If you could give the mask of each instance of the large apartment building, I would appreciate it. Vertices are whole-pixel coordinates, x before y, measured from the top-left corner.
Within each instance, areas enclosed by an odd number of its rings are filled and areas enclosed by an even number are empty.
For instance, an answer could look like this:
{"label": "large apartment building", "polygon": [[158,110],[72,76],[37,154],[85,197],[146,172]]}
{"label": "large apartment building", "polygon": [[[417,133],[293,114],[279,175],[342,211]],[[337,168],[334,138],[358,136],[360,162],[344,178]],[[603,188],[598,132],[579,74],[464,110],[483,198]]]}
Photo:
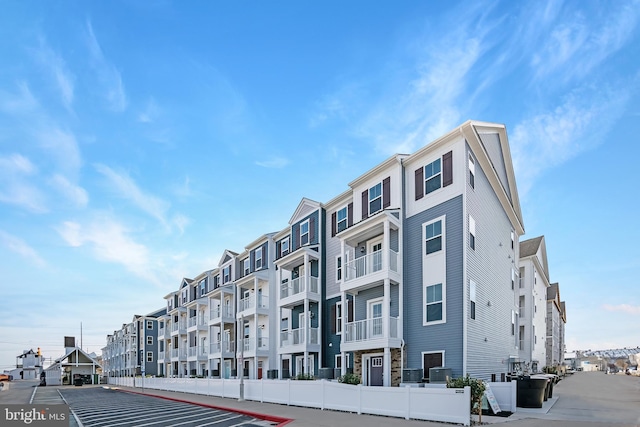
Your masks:
{"label": "large apartment building", "polygon": [[328,377],[352,372],[360,376],[364,385],[396,386],[402,381],[402,369],[422,370],[424,379],[429,379],[430,368],[449,367],[454,377],[467,374],[487,380],[500,379],[520,360],[520,327],[525,319],[519,316],[520,237],[524,229],[505,126],[470,120],[412,154],[396,154],[349,183],[348,188],[329,201],[321,202],[303,198],[284,229],[265,234],[247,245],[241,253],[225,250],[217,266],[193,279],[183,279],[178,289],[166,296],[166,314],[160,321],[158,374],[172,376],[287,378],[301,374]]}
{"label": "large apartment building", "polygon": [[158,375],[158,353],[160,344],[158,332],[159,328],[159,318],[163,318],[167,311],[163,308],[146,315],[134,315],[131,322],[123,324],[121,328],[108,335],[106,346],[102,349],[103,367],[103,375],[111,377],[131,376],[143,374]]}

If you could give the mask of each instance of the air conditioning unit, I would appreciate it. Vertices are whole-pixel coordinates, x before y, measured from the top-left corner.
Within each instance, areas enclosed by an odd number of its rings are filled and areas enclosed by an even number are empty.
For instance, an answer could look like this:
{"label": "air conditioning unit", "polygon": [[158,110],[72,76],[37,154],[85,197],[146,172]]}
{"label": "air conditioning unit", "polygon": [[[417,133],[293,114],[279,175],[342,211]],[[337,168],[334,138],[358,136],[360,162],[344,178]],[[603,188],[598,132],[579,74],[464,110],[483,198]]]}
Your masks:
{"label": "air conditioning unit", "polygon": [[434,384],[444,384],[448,380],[452,378],[452,368],[439,367],[437,368],[429,368],[429,383]]}
{"label": "air conditioning unit", "polygon": [[402,382],[405,383],[417,383],[422,382],[423,376],[423,369],[418,368],[416,369],[403,369],[402,372]]}

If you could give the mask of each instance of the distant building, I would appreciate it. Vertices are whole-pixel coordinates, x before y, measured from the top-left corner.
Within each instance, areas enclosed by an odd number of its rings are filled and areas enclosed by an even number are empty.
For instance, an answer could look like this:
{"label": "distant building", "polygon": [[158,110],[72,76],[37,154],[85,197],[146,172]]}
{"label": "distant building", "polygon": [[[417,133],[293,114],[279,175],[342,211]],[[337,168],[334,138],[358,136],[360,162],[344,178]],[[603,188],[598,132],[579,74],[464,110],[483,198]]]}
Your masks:
{"label": "distant building", "polygon": [[11,370],[5,370],[4,373],[10,375],[15,379],[38,379],[41,371],[42,371],[43,359],[39,348],[37,352],[35,352],[31,349],[29,350],[24,350],[22,354],[16,357],[16,368]]}
{"label": "distant building", "polygon": [[98,362],[95,354],[89,354],[75,346],[75,338],[71,337],[65,337],[65,354],[61,357],[57,359],[45,371],[46,385],[67,385],[74,384],[75,381],[82,381],[83,384],[98,384],[100,371],[102,367]]}

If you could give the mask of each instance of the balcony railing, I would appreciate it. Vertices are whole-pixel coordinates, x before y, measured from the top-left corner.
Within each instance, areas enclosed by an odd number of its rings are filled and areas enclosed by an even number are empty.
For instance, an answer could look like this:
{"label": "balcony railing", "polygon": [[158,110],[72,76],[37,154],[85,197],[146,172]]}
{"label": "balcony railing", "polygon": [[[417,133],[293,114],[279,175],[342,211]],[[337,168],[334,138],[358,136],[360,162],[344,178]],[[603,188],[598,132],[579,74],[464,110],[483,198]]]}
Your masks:
{"label": "balcony railing", "polygon": [[204,315],[200,314],[200,315],[192,317],[188,319],[188,327],[190,328],[196,326],[203,326],[207,324],[208,319]]}
{"label": "balcony railing", "polygon": [[[384,250],[379,250],[348,262],[345,266],[345,281],[349,281],[375,273],[383,269],[383,258]],[[389,270],[396,272],[398,272],[398,253],[392,250],[388,250],[389,258]]]}
{"label": "balcony railing", "polygon": [[[356,342],[372,340],[384,338],[384,318],[378,317],[347,323],[345,333],[343,336],[344,342]],[[398,325],[399,327],[398,318],[390,317],[388,326],[389,328],[389,334],[388,338],[399,338]]]}
{"label": "balcony railing", "polygon": [[186,320],[181,320],[177,323],[172,324],[172,332],[175,332],[181,330],[185,330],[187,326],[187,324]]}
{"label": "balcony railing", "polygon": [[158,354],[158,359],[160,360],[164,360],[165,358],[165,353],[164,351],[160,351]]}
{"label": "balcony railing", "polygon": [[252,351],[255,349],[260,350],[268,350],[268,337],[260,337],[256,339],[254,338],[244,338],[242,341],[243,345],[243,349],[245,352]]}
{"label": "balcony railing", "polygon": [[234,341],[229,341],[221,340],[223,341],[214,342],[210,344],[210,352],[213,353],[231,353],[235,351],[234,346]]}
{"label": "balcony railing", "polygon": [[229,306],[220,305],[210,310],[210,319],[214,319],[222,317],[231,318],[233,317],[233,308]]}
{"label": "balcony railing", "polygon": [[305,333],[305,328],[300,328],[289,331],[282,331],[280,337],[280,346],[284,347],[303,344],[319,344],[319,328],[308,328],[308,333]]}
{"label": "balcony railing", "polygon": [[303,276],[291,280],[281,285],[280,298],[283,299],[288,297],[294,295],[307,291],[307,282],[308,284],[308,291],[312,293],[318,293],[319,286],[318,283],[318,278],[313,276]]}
{"label": "balcony railing", "polygon": [[208,350],[206,346],[192,346],[188,348],[188,357],[198,357],[202,356],[206,357],[208,353]]}
{"label": "balcony railing", "polygon": [[[243,311],[255,308],[268,309],[268,302],[269,300],[267,295],[259,294],[257,299],[254,294],[240,300],[240,311]],[[256,305],[257,302],[257,307]]]}

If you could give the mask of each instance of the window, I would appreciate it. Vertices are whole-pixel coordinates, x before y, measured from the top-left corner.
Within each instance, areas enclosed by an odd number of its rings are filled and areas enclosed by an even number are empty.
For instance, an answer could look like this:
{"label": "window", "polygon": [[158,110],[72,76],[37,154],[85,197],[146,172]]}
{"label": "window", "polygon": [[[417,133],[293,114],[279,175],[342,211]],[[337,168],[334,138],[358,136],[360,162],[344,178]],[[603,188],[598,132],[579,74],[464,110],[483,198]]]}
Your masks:
{"label": "window", "polygon": [[200,296],[202,296],[206,295],[207,291],[207,278],[203,278],[199,283],[199,288],[200,286],[199,292],[200,290]]}
{"label": "window", "polygon": [[342,258],[341,256],[337,256],[336,259],[336,281],[338,282],[342,280]]}
{"label": "window", "polygon": [[247,258],[243,260],[243,272],[245,276],[249,274],[250,272],[250,262],[249,258]]}
{"label": "window", "polygon": [[428,380],[430,376],[430,368],[436,368],[444,366],[444,351],[440,351],[438,352],[423,352],[422,354],[423,374],[424,378]]}
{"label": "window", "polygon": [[336,316],[335,320],[336,328],[336,334],[341,334],[342,322],[342,303],[337,301],[336,306],[336,311],[335,309]]}
{"label": "window", "polygon": [[424,167],[425,190],[425,194],[428,194],[442,187],[441,178],[442,178],[441,169],[441,159],[438,159],[433,162],[429,164]]}
{"label": "window", "polygon": [[214,289],[217,289],[220,285],[220,277],[221,276],[217,275],[215,276],[214,277]]}
{"label": "window", "polygon": [[513,230],[512,230],[510,235],[511,239],[511,246],[512,250],[514,249],[515,245],[515,234]]}
{"label": "window", "polygon": [[153,345],[153,336],[147,336],[147,345]]}
{"label": "window", "polygon": [[309,220],[307,220],[300,224],[300,247],[309,243]]}
{"label": "window", "polygon": [[223,268],[223,283],[226,283],[230,281],[230,274],[231,266],[227,266]]}
{"label": "window", "polygon": [[370,215],[382,209],[382,183],[379,183],[369,189],[369,215]]}
{"label": "window", "polygon": [[470,281],[470,315],[471,319],[476,319],[476,284],[474,281]]}
{"label": "window", "polygon": [[425,287],[425,300],[424,321],[425,323],[438,322],[443,320],[443,284],[436,284]]}
{"label": "window", "polygon": [[469,216],[469,244],[471,248],[471,249],[475,250],[475,238],[476,234],[475,225],[475,221],[473,217]]}
{"label": "window", "polygon": [[258,270],[262,268],[263,264],[263,257],[262,253],[263,249],[262,247],[255,249],[255,270]]}
{"label": "window", "polygon": [[336,229],[338,233],[342,231],[347,228],[348,223],[347,220],[347,207],[345,207],[337,211],[336,218]]}
{"label": "window", "polygon": [[468,163],[469,173],[469,183],[472,188],[475,188],[475,163],[470,153],[469,155]]}
{"label": "window", "polygon": [[147,352],[147,354],[146,361],[149,362],[153,362],[153,352]]}
{"label": "window", "polygon": [[437,221],[426,225],[425,229],[426,245],[426,255],[442,250],[442,220]]}
{"label": "window", "polygon": [[516,324],[516,314],[514,310],[512,310],[511,313],[511,335],[514,336],[515,336]]}
{"label": "window", "polygon": [[515,271],[512,267],[511,274],[511,289],[513,290],[515,289],[515,285],[516,275]]}
{"label": "window", "polygon": [[147,320],[146,324],[146,328],[149,329],[153,329],[153,321],[149,320]]}
{"label": "window", "polygon": [[[336,354],[335,357],[335,368],[341,369],[342,367],[342,359],[341,354]],[[350,353],[346,353],[345,356],[345,364],[347,368],[350,366]]]}
{"label": "window", "polygon": [[289,238],[286,238],[282,240],[280,246],[280,256],[283,256],[289,253]]}

